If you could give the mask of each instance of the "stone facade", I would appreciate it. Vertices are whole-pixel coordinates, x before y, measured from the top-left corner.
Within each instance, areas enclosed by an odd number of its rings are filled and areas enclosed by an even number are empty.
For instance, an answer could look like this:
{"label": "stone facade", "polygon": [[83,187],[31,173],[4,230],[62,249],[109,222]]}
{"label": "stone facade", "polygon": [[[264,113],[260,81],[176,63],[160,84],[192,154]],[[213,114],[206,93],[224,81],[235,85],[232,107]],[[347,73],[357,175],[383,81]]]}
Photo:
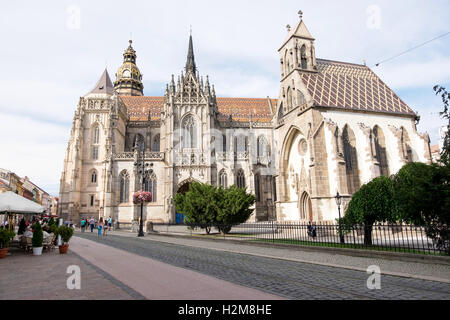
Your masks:
{"label": "stone facade", "polygon": [[92,91],[80,99],[74,118],[61,178],[60,213],[65,219],[76,221],[83,217],[110,217],[119,222],[137,222],[141,208],[132,202],[132,192],[142,189],[141,178],[134,164],[143,158],[152,165],[153,173],[145,179],[144,189],[153,192],[153,202],[144,205],[144,221],[176,223],[178,217],[172,200],[176,193],[187,191],[190,182],[197,181],[225,187],[236,184],[255,194],[257,199],[251,221],[279,220],[284,221],[332,221],[338,216],[334,197],[338,190],[344,197],[344,206],[361,185],[382,174],[386,175],[395,173],[408,161],[431,162],[428,136],[417,133],[414,112],[366,66],[316,59],[314,40],[301,17],[295,28],[288,27],[288,34],[280,49],[281,82],[279,99],[218,98],[208,76],[201,77],[196,67],[191,35],[185,69],[176,79],[172,76],[162,97],[147,97],[142,94],[142,77],[136,63],[136,56],[131,44],[124,54],[124,62],[118,71],[113,85],[106,70]]}

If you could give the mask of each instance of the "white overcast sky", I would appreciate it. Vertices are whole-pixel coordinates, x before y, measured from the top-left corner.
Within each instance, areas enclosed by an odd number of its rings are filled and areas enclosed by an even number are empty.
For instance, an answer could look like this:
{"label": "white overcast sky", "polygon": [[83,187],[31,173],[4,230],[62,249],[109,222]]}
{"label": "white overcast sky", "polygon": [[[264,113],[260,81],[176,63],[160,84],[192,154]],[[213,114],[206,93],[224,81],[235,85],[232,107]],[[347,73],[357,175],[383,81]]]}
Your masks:
{"label": "white overcast sky", "polygon": [[[218,96],[251,97],[278,97],[280,74],[278,50],[286,35],[286,24],[293,26],[298,22],[297,12],[301,9],[304,13],[304,21],[315,39],[317,58],[359,63],[365,60],[370,68],[377,63],[433,38],[450,31],[450,2],[446,0],[418,1],[307,0],[275,1],[271,0],[183,1],[66,1],[3,1],[0,5],[0,136],[0,167],[28,177],[49,193],[58,195],[59,181],[73,117],[79,97],[91,90],[106,66],[113,79],[131,34],[138,57],[137,63],[143,75],[145,95],[163,95],[165,86],[172,74],[178,75],[185,63],[187,50],[189,29],[192,24],[196,63],[202,75],[209,75]],[[431,90],[436,83],[450,88],[450,35],[372,69],[414,110],[419,112],[422,118],[419,130],[430,134],[433,145],[438,143],[438,127],[445,123],[438,115],[443,105]]]}

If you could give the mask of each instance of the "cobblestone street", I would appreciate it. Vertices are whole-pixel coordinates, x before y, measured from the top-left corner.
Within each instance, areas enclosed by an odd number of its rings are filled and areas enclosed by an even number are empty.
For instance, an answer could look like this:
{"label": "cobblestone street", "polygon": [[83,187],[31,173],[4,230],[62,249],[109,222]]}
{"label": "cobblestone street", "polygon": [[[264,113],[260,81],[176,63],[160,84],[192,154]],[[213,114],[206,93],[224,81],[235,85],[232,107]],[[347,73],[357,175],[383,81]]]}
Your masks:
{"label": "cobblestone street", "polygon": [[77,236],[156,260],[175,266],[192,270],[240,285],[257,289],[291,299],[398,299],[402,300],[413,299],[450,299],[450,284],[441,282],[385,275],[381,276],[381,290],[368,290],[366,284],[369,275],[365,272],[325,266],[315,264],[281,260],[227,252],[144,240],[134,237],[126,237],[111,235],[98,238],[96,234],[84,233]]}

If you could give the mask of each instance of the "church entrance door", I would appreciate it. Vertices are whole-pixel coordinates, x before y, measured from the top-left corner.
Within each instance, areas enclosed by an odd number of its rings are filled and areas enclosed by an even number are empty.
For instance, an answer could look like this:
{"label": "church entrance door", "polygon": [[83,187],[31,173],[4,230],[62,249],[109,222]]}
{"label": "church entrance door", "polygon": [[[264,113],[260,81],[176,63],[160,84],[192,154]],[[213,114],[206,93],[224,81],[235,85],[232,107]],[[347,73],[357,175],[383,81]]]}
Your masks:
{"label": "church entrance door", "polygon": [[[191,183],[187,182],[183,184],[179,187],[177,193],[181,193],[184,194],[189,191],[190,184]],[[176,216],[176,224],[182,224],[184,223],[185,215],[182,213],[178,213],[177,211]]]}

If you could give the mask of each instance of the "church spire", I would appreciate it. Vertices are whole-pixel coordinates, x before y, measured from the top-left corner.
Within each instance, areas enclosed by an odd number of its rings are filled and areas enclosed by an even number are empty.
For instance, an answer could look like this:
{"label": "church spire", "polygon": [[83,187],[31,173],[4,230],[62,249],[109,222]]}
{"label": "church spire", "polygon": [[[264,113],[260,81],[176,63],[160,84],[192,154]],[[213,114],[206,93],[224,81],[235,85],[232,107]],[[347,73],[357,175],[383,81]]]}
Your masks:
{"label": "church spire", "polygon": [[190,33],[189,41],[189,45],[187,59],[186,65],[185,70],[186,68],[186,73],[191,72],[195,75],[197,69],[196,66],[194,56],[193,46],[192,35],[192,30]]}

